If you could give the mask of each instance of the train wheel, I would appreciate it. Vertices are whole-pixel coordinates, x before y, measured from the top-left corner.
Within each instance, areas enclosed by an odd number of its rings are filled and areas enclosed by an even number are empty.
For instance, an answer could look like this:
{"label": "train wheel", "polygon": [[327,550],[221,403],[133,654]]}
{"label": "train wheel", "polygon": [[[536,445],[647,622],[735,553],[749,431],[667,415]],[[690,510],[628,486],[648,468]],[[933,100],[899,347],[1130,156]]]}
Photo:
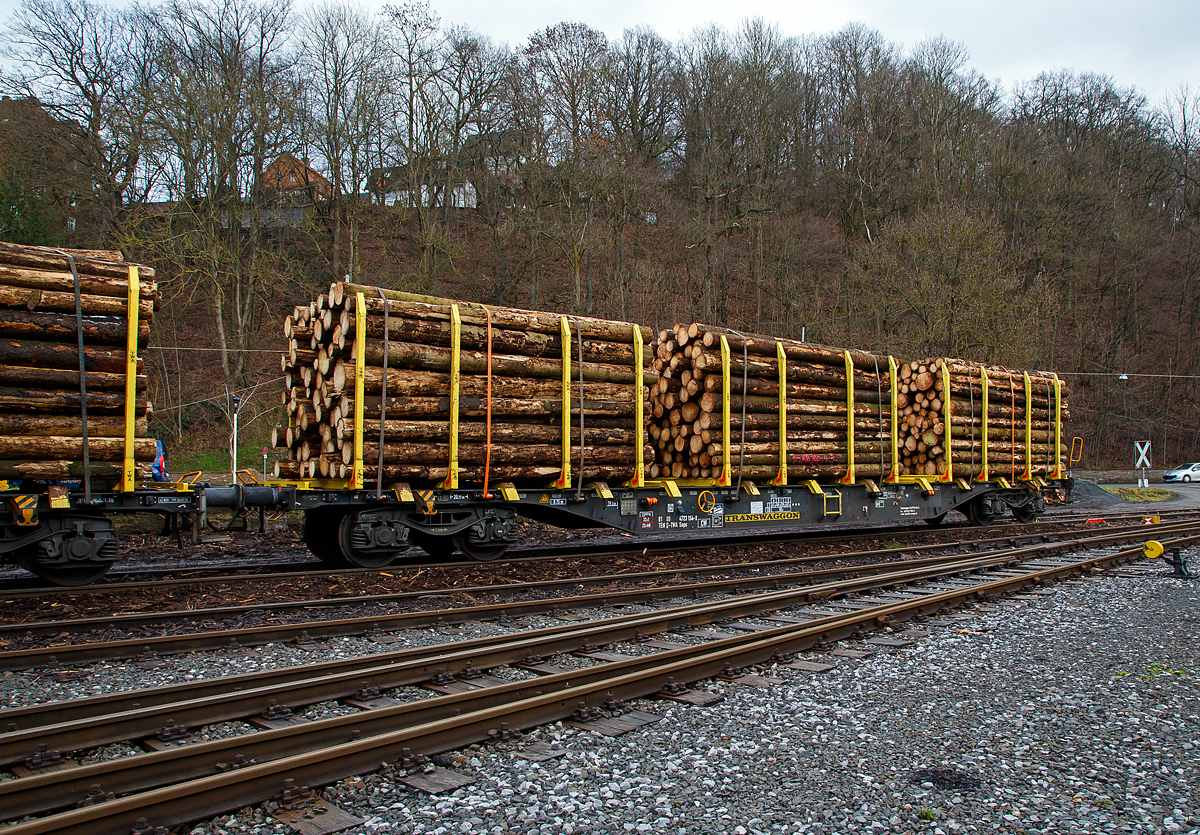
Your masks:
{"label": "train wheel", "polygon": [[972,523],[978,526],[985,526],[991,524],[995,518],[990,506],[985,497],[979,497],[969,502],[966,508],[967,516]]}
{"label": "train wheel", "polygon": [[310,552],[318,559],[324,562],[337,565],[345,564],[346,560],[342,553],[339,533],[342,519],[348,514],[342,508],[318,508],[305,512],[303,531],[303,539]]}
{"label": "train wheel", "polygon": [[1014,518],[1018,523],[1025,524],[1031,523],[1037,520],[1039,513],[1035,508],[1027,505],[1022,507],[1014,508],[1012,510]]}
{"label": "train wheel", "polygon": [[463,554],[474,560],[484,562],[495,560],[502,556],[507,550],[510,543],[503,541],[479,542],[472,542],[467,532],[462,532],[453,537],[456,544]]}
{"label": "train wheel", "polygon": [[368,569],[382,568],[393,563],[400,552],[400,548],[365,548],[361,546],[366,540],[366,536],[358,531],[356,514],[348,513],[343,515],[336,528],[341,556],[343,561],[351,565]]}
{"label": "train wheel", "polygon": [[454,554],[458,547],[453,537],[435,535],[413,529],[410,533],[410,541],[427,554],[436,559],[445,559]]}
{"label": "train wheel", "polygon": [[38,562],[38,551],[32,548],[22,550],[15,555],[15,561],[23,568],[44,580],[57,586],[72,587],[88,585],[102,578],[112,566],[113,562],[90,562],[70,563],[62,565],[52,565]]}

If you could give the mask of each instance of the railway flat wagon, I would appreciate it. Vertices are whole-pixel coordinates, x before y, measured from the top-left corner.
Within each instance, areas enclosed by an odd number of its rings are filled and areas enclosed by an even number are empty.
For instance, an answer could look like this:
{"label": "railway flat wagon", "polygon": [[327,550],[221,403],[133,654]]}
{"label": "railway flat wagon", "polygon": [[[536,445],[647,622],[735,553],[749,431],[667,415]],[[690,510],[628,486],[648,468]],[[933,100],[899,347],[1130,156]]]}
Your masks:
{"label": "railway flat wagon", "polygon": [[308,306],[297,307],[284,325],[293,342],[283,363],[288,424],[277,428],[277,445],[290,451],[274,486],[304,495],[307,543],[321,558],[364,566],[387,565],[411,544],[439,557],[456,551],[481,561],[500,557],[513,541],[519,516],[565,528],[611,527],[635,534],[768,530],[804,524],[860,524],[923,520],[935,524],[956,508],[981,525],[1007,512],[1027,523],[1044,510],[1047,490],[1065,488],[1063,434],[1067,391],[1057,376],[939,358],[902,362],[893,357],[739,333],[692,323],[654,334],[639,325],[486,306],[340,282]]}
{"label": "railway flat wagon", "polygon": [[4,246],[0,257],[0,558],[59,584],[84,584],[100,578],[118,556],[114,514],[152,512],[201,530],[211,508],[303,511],[309,550],[324,561],[376,568],[417,553],[496,560],[517,540],[520,517],[567,528],[609,527],[635,534],[769,530],[785,526],[925,521],[935,524],[955,508],[982,524],[1010,510],[1020,522],[1037,518],[1049,489],[1065,487],[1063,437],[1067,391],[1054,374],[1015,371],[943,358],[911,361],[692,324],[656,333],[634,324],[481,305],[340,282],[285,318],[283,411],[275,445],[288,451],[273,479],[261,482],[245,471],[233,485],[150,481],[155,442],[147,435],[151,412],[140,356],[148,341],[157,292],[151,267],[123,262],[118,254]]}

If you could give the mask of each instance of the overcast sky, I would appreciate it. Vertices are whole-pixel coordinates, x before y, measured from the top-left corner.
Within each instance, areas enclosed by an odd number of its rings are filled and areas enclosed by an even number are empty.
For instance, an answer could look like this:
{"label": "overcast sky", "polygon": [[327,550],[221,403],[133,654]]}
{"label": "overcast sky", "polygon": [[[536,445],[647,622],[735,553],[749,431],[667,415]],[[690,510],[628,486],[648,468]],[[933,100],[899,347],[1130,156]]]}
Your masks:
{"label": "overcast sky", "polygon": [[669,40],[712,22],[731,30],[746,17],[759,16],[778,25],[785,36],[832,32],[851,22],[860,22],[908,48],[927,37],[941,35],[967,46],[971,67],[1006,86],[1035,77],[1041,71],[1063,68],[1107,74],[1122,86],[1137,86],[1154,105],[1183,82],[1200,93],[1200,0],[908,0],[671,0],[565,3],[548,0],[433,0],[432,7],[446,23],[464,23],[498,41],[519,45],[530,33],[563,20],[578,20],[616,38],[625,29],[645,22]]}
{"label": "overcast sky", "polygon": [[[971,66],[1009,90],[1013,83],[1031,79],[1042,71],[1063,68],[1107,74],[1122,86],[1136,86],[1156,105],[1183,84],[1200,93],[1200,0],[872,0],[638,0],[564,3],[559,0],[431,0],[431,6],[445,24],[465,24],[499,42],[517,46],[535,31],[565,20],[579,21],[618,38],[624,29],[646,23],[671,41],[711,22],[732,30],[746,17],[759,16],[778,25],[785,36],[830,33],[850,22],[862,23],[908,49],[928,36],[942,35],[968,47]],[[0,16],[7,19],[19,0],[0,0]],[[370,8],[402,0],[357,0]],[[293,0],[298,6],[317,0]]]}

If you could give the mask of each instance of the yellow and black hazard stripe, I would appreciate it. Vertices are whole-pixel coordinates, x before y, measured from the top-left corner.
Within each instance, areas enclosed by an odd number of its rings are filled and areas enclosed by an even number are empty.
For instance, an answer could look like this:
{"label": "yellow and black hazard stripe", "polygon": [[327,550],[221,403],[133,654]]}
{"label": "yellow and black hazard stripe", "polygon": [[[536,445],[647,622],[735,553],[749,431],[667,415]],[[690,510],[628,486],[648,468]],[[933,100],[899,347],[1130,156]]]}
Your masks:
{"label": "yellow and black hazard stripe", "polygon": [[427,515],[431,515],[435,512],[434,509],[436,498],[436,493],[432,490],[418,490],[416,493],[416,505],[421,512]]}
{"label": "yellow and black hazard stripe", "polygon": [[38,500],[38,495],[20,495],[7,498],[12,511],[15,524],[21,527],[34,526],[38,524],[37,508]]}

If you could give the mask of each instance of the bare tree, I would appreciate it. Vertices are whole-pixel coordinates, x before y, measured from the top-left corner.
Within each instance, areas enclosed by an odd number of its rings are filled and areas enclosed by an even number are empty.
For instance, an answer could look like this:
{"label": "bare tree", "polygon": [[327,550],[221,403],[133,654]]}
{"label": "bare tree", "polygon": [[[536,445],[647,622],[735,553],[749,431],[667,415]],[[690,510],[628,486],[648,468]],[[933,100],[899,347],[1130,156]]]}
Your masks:
{"label": "bare tree", "polygon": [[297,104],[301,96],[287,44],[290,35],[289,6],[268,0],[222,0],[214,5],[175,1],[153,13],[161,72],[153,101],[154,124],[170,209],[148,215],[143,226],[144,240],[167,265],[179,301],[203,301],[210,309],[225,382],[233,387],[245,383],[249,350],[255,338],[266,292],[285,271],[265,246],[265,231],[278,195],[263,178],[267,165],[284,151],[298,151]]}
{"label": "bare tree", "polygon": [[[370,169],[372,148],[384,128],[383,118],[388,109],[391,74],[390,60],[382,30],[368,13],[343,5],[328,3],[308,9],[302,27],[301,66],[310,105],[314,144],[321,155],[332,189],[330,208],[332,247],[329,260],[334,278],[357,274],[360,198]],[[342,269],[342,231],[343,217],[348,227],[349,243],[348,263]]]}
{"label": "bare tree", "polygon": [[146,81],[153,73],[148,44],[134,14],[87,0],[24,0],[7,25],[5,56],[16,66],[12,75],[4,79],[4,86],[11,94],[34,97],[57,120],[41,139],[41,145],[57,163],[41,172],[52,185],[68,197],[91,205],[98,216],[103,244],[125,246],[124,214],[129,204],[144,200],[155,184],[142,163],[146,148]]}

